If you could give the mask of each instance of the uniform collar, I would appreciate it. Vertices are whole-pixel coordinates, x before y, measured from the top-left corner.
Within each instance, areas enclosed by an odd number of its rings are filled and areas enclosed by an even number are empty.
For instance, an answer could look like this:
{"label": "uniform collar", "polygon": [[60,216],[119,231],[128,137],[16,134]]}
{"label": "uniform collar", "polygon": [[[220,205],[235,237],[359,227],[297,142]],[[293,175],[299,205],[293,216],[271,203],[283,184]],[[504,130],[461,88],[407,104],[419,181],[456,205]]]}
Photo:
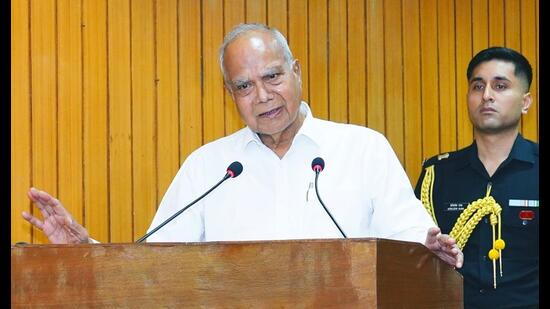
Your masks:
{"label": "uniform collar", "polygon": [[[536,154],[531,145],[528,141],[523,138],[521,134],[518,133],[515,140],[509,155],[503,164],[512,160],[517,160],[526,162],[534,164],[536,160]],[[473,167],[480,167],[485,170],[481,162],[478,157],[478,151],[475,139],[474,142],[463,150],[467,159],[462,161],[463,162],[456,167],[461,168],[469,165]]]}
{"label": "uniform collar", "polygon": [[[296,134],[295,139],[300,136],[303,136],[313,141],[314,143],[319,144],[322,137],[322,132],[316,129],[317,124],[318,120],[313,116],[310,108],[308,104],[304,101],[302,101],[299,108],[300,108],[300,112],[307,114],[301,127]],[[243,150],[250,144],[255,144],[259,145],[263,144],[258,134],[252,130],[247,126],[244,130],[243,138],[241,142]]]}

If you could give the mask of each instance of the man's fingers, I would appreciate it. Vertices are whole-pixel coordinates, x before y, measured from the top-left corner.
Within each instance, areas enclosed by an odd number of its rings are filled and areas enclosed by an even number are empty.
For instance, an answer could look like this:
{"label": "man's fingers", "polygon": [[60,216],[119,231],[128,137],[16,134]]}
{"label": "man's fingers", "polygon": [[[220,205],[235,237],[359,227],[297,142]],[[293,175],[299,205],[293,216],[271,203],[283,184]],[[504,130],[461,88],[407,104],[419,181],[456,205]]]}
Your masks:
{"label": "man's fingers", "polygon": [[36,227],[42,230],[43,228],[44,223],[40,220],[32,215],[28,213],[23,211],[22,214],[22,215],[24,218],[26,220]]}

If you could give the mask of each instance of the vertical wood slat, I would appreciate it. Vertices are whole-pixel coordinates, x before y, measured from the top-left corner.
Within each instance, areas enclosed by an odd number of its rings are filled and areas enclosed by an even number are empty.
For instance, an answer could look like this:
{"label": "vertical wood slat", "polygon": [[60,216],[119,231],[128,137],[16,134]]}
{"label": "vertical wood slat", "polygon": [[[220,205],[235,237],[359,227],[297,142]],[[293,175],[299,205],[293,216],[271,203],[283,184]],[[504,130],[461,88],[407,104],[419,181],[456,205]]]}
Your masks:
{"label": "vertical wood slat", "polygon": [[[228,33],[232,30],[234,26],[242,22],[245,18],[245,0],[226,0],[224,3],[224,35]],[[226,135],[230,134],[244,127],[244,123],[241,118],[228,90],[224,90],[224,99],[225,131]]]}
{"label": "vertical wood slat", "polygon": [[472,56],[476,54],[483,49],[487,48],[489,43],[489,24],[488,20],[489,20],[488,4],[487,0],[472,0],[472,8],[471,12],[472,16],[472,31],[471,33],[473,52]]}
{"label": "vertical wood slat", "polygon": [[[532,67],[534,68],[538,67],[537,58],[537,45],[536,41],[538,37],[536,29],[536,18],[533,17],[536,12],[535,1],[521,1],[521,52],[529,61]],[[522,127],[521,127],[523,136],[532,140],[538,140],[538,106],[537,83],[532,83],[530,90],[531,92],[533,102],[528,113],[522,117]],[[533,68],[533,77],[537,80],[537,71]]]}
{"label": "vertical wood slat", "polygon": [[505,38],[505,22],[504,15],[505,5],[504,0],[488,0],[489,33],[489,46],[504,46]]}
{"label": "vertical wood slat", "polygon": [[421,172],[422,154],[422,133],[421,94],[420,37],[420,16],[419,9],[420,5],[418,0],[403,1],[403,77],[404,81],[403,90],[404,104],[405,140],[404,144],[405,152],[405,160],[404,165],[407,171],[412,185],[415,184]]}
{"label": "vertical wood slat", "polygon": [[146,232],[157,207],[157,193],[155,189],[157,185],[157,151],[157,141],[156,130],[157,118],[155,80],[155,51],[153,42],[155,42],[154,23],[154,0],[131,1],[131,25],[132,99],[133,161],[134,238],[138,238]]}
{"label": "vertical wood slat", "polygon": [[267,23],[267,0],[246,0],[246,23]]}
{"label": "vertical wood slat", "polygon": [[308,43],[309,39],[308,32],[308,6],[306,1],[289,1],[288,6],[288,34],[287,38],[290,48],[293,53],[294,58],[298,60],[301,68],[302,92],[303,101],[309,102],[309,56]]}
{"label": "vertical wood slat", "polygon": [[423,151],[423,157],[427,158],[437,154],[440,152],[439,134],[433,134],[439,131],[439,96],[438,83],[437,26],[437,0],[420,1],[421,60],[421,74],[422,106],[422,129]]}
{"label": "vertical wood slat", "polygon": [[31,208],[27,193],[31,184],[31,127],[30,66],[29,57],[30,53],[29,42],[30,35],[29,22],[29,1],[11,0],[11,7],[11,243],[32,241],[30,225],[21,218],[21,211],[31,212]]}
{"label": "vertical wood slat", "polygon": [[385,87],[384,83],[385,79],[384,62],[384,23],[383,18],[384,8],[384,1],[369,1],[367,4],[366,16],[367,22],[366,24],[367,32],[366,44],[367,54],[367,126],[385,135]]}
{"label": "vertical wood slat", "polygon": [[[31,1],[30,13],[31,55],[31,87],[32,109],[32,185],[57,196],[57,142],[57,104],[56,65],[57,59],[56,14],[56,6],[54,0],[48,1]],[[33,236],[33,243],[46,243],[46,239],[40,231],[34,229]],[[39,213],[37,209],[33,207],[33,214]]]}
{"label": "vertical wood slat", "polygon": [[179,160],[181,164],[188,155],[195,149],[202,145],[202,128],[203,124],[202,111],[202,92],[203,74],[201,62],[202,49],[201,42],[201,5],[199,1],[191,0],[180,0],[178,10],[179,43],[178,41],[179,64],[178,67],[179,75],[180,129],[180,151]]}
{"label": "vertical wood slat", "polygon": [[132,153],[132,92],[131,77],[130,0],[108,1],[108,62],[109,70],[108,75],[109,87],[109,170],[110,238],[111,242],[123,242],[131,241],[133,236],[133,191],[132,164],[133,160]]}
{"label": "vertical wood slat", "polygon": [[455,42],[455,35],[454,0],[440,0],[438,3],[438,9],[437,13],[438,19],[438,45],[439,57],[438,62],[439,100],[440,142],[440,152],[446,152],[455,150],[457,145],[457,123],[456,125],[457,116],[456,109],[457,105],[455,89],[456,82],[455,79],[455,52],[454,48]]}
{"label": "vertical wood slat", "polygon": [[309,103],[313,114],[322,119],[328,119],[328,44],[328,39],[327,0],[310,0],[308,8],[309,47],[308,49],[309,53],[308,57],[309,61],[309,76],[314,78],[309,79]]}
{"label": "vertical wood slat", "polygon": [[[521,50],[521,23],[517,22],[505,22],[504,44],[508,47],[517,50]],[[521,21],[520,10],[520,0],[506,0],[504,3],[504,21]]]}
{"label": "vertical wood slat", "polygon": [[106,1],[94,1],[84,0],[83,5],[83,111],[84,179],[84,224],[95,239],[104,242],[109,240],[108,185],[108,139],[107,100],[108,96],[107,89],[107,56]]}
{"label": "vertical wood slat", "polygon": [[288,15],[287,0],[267,0],[267,23],[270,27],[274,27],[280,31],[288,39],[288,30],[287,17]]}
{"label": "vertical wood slat", "polygon": [[466,75],[467,66],[472,56],[473,43],[472,42],[472,16],[471,12],[472,5],[471,0],[463,0],[459,1],[455,1],[455,9],[456,23],[455,27],[456,37],[455,49],[456,55],[456,77],[455,81],[457,110],[457,148],[462,148],[467,146],[473,142],[473,127],[469,118],[467,107],[467,99],[468,83]]}
{"label": "vertical wood slat", "polygon": [[175,171],[191,151],[208,141],[241,128],[243,124],[230,97],[225,95],[217,61],[217,50],[225,33],[234,25],[246,21],[268,22],[286,34],[292,50],[302,65],[303,97],[311,106],[316,117],[364,125],[385,133],[402,161],[413,185],[419,175],[422,158],[472,143],[472,128],[466,109],[466,67],[473,54],[490,45],[504,45],[522,51],[532,63],[534,71],[532,91],[534,104],[521,123],[521,131],[528,138],[538,141],[538,3],[533,0],[424,0],[408,1],[352,0],[343,1],[229,0],[110,1],[68,0],[37,1],[12,0],[12,43],[12,92],[12,241],[45,242],[45,238],[32,238],[31,226],[20,218],[20,211],[29,208],[26,192],[32,184],[59,197],[77,219],[82,218],[93,236],[102,241],[131,241],[133,236],[141,236],[150,223],[156,207]]}
{"label": "vertical wood slat", "polygon": [[82,62],[81,1],[59,0],[57,4],[58,59],[58,108],[57,112],[59,124],[58,133],[58,160],[62,163],[58,165],[59,175],[59,190],[58,197],[77,221],[82,222],[83,216],[82,205],[83,199],[82,180],[83,182],[82,125]]}
{"label": "vertical wood slat", "polygon": [[156,74],[157,98],[157,150],[157,176],[158,180],[157,187],[157,198],[156,205],[158,205],[162,197],[176,174],[179,167],[178,144],[179,140],[178,123],[179,119],[178,114],[178,71],[177,67],[178,63],[177,12],[177,0],[164,0],[162,1],[156,1],[156,22],[157,26],[156,31],[156,52],[157,70]]}
{"label": "vertical wood slat", "polygon": [[384,50],[391,50],[391,53],[384,53],[385,77],[385,128],[386,136],[401,163],[404,164],[404,123],[403,125],[404,115],[403,78],[402,73],[403,69],[402,40],[402,27],[401,4],[401,0],[385,0],[384,5]]}
{"label": "vertical wood slat", "polygon": [[348,95],[347,48],[348,50],[346,29],[347,21],[347,12],[346,1],[330,1],[328,9],[329,14],[328,19],[328,38],[329,42],[328,46],[329,80],[329,119],[334,121],[348,123]]}
{"label": "vertical wood slat", "polygon": [[218,62],[218,50],[220,42],[223,40],[223,25],[221,22],[223,15],[223,8],[221,0],[215,1],[207,1],[203,3],[202,22],[203,29],[202,34],[202,49],[203,71],[203,115],[204,122],[203,125],[204,143],[210,142],[225,135],[223,95],[223,79],[220,73]]}
{"label": "vertical wood slat", "polygon": [[367,82],[365,68],[366,68],[365,37],[365,2],[362,0],[348,0],[348,54],[346,55],[348,59],[348,82],[349,100],[348,104],[349,112],[349,122],[355,124],[363,126],[367,124],[367,92],[366,94]]}

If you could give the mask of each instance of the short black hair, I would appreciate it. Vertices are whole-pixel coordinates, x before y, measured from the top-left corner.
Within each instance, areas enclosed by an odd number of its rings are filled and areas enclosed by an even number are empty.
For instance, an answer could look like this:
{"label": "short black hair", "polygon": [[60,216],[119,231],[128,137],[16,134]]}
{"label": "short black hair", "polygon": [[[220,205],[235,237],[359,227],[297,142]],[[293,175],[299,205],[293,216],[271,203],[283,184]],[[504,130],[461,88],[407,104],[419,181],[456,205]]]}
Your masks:
{"label": "short black hair", "polygon": [[520,53],[510,48],[496,46],[494,47],[490,47],[479,52],[470,60],[467,70],[467,77],[468,81],[472,78],[473,70],[480,64],[492,60],[500,60],[512,63],[515,67],[514,73],[517,77],[525,79],[527,83],[527,91],[529,90],[532,80],[532,68],[528,60]]}

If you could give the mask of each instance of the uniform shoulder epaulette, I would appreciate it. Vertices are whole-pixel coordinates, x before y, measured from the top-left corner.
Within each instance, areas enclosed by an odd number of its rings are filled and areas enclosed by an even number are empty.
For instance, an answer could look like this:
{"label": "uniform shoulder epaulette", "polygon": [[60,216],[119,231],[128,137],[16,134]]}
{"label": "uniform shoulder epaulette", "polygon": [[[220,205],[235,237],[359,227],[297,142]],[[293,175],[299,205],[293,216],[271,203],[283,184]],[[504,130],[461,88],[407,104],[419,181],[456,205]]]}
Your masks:
{"label": "uniform shoulder epaulette", "polygon": [[449,152],[445,152],[447,153],[444,153],[436,155],[424,160],[422,165],[423,167],[427,167],[435,164],[439,162],[440,161],[447,159],[451,156],[451,153]]}

